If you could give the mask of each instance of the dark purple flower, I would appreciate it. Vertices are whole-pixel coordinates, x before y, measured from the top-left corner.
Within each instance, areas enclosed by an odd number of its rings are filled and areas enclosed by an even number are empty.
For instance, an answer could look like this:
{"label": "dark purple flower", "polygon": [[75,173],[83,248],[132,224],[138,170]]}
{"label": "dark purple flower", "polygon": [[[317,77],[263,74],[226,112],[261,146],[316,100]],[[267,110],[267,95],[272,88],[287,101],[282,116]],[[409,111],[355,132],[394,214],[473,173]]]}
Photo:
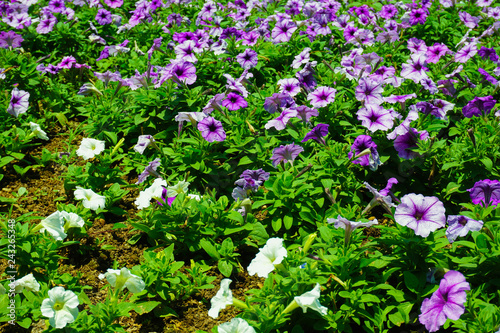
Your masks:
{"label": "dark purple flower", "polygon": [[157,200],[157,204],[161,206],[162,206],[167,203],[170,208],[172,204],[176,197],[177,196],[169,197],[167,195],[168,191],[164,186],[162,192],[160,200],[161,199],[162,202],[161,202]]}
{"label": "dark purple flower", "polygon": [[315,71],[312,66],[316,66],[316,61],[312,61],[314,62],[307,62],[303,69],[296,73],[296,76],[300,83],[304,88],[306,91],[311,92],[317,84],[316,80],[314,76],[315,75]]}
{"label": "dark purple flower", "polygon": [[95,18],[95,19],[100,25],[104,25],[112,23],[112,13],[107,10],[103,9],[99,9]]}
{"label": "dark purple flower", "polygon": [[374,163],[370,161],[375,161],[379,159],[379,155],[376,149],[377,145],[373,141],[371,137],[367,135],[359,135],[352,144],[351,149],[348,154],[348,158],[352,159],[364,152],[364,155],[360,156],[351,162],[354,164],[358,164],[362,166],[369,166]]}
{"label": "dark purple flower", "polygon": [[17,48],[21,46],[21,44],[24,40],[21,35],[18,34],[13,31],[9,31],[5,32],[6,31],[1,31],[0,34],[0,47],[3,48],[7,48],[11,47],[13,48]]}
{"label": "dark purple flower", "polygon": [[394,118],[390,111],[385,109],[379,105],[373,104],[366,104],[363,108],[359,109],[357,113],[357,119],[361,121],[363,126],[367,128],[369,131],[374,132],[378,130],[386,131],[392,128],[394,123]]}
{"label": "dark purple flower", "polygon": [[328,86],[320,86],[322,87],[318,87],[315,91],[309,93],[307,97],[313,107],[323,107],[331,103],[335,100],[336,89],[332,88]]}
{"label": "dark purple flower", "polygon": [[96,62],[109,57],[109,46],[105,46],[103,50],[102,50],[100,55],[96,60]]}
{"label": "dark purple flower", "polygon": [[415,234],[423,237],[427,237],[432,232],[445,226],[446,222],[445,209],[443,203],[436,197],[424,197],[423,195],[411,193],[406,195],[401,198],[401,202],[397,207],[394,215],[396,223],[414,230]]}
{"label": "dark purple flower", "polygon": [[465,117],[470,118],[474,116],[479,116],[489,114],[497,101],[491,96],[486,96],[484,97],[476,97],[465,106],[464,106],[462,110]]}
{"label": "dark purple flower", "polygon": [[258,64],[258,59],[257,52],[251,49],[246,49],[245,51],[237,55],[237,61],[241,66],[241,67],[245,69],[249,69],[254,67]]}
{"label": "dark purple flower", "polygon": [[382,6],[382,7],[379,13],[379,16],[385,19],[390,19],[396,15],[398,11],[396,7],[394,5],[390,4]]}
{"label": "dark purple flower", "polygon": [[273,150],[273,154],[271,158],[273,166],[275,167],[282,162],[284,163],[289,162],[293,165],[293,162],[304,149],[301,146],[293,144],[283,145]]}
{"label": "dark purple flower", "polygon": [[482,229],[483,225],[483,221],[478,221],[462,215],[449,215],[447,220],[448,224],[448,227],[446,231],[446,235],[450,243],[453,243],[457,237],[465,237],[469,231],[478,231]]}
{"label": "dark purple flower", "polygon": [[226,99],[222,101],[222,106],[223,106],[232,111],[238,110],[241,108],[245,108],[249,105],[248,104],[245,99],[241,96],[233,92],[232,92],[228,94]]}
{"label": "dark purple flower", "polygon": [[248,46],[252,46],[256,44],[258,39],[260,36],[260,35],[257,31],[253,30],[252,31],[243,33],[242,38],[242,44]]}
{"label": "dark purple flower", "polygon": [[394,147],[398,153],[399,157],[406,159],[412,159],[421,156],[419,153],[413,151],[414,148],[418,148],[418,140],[427,140],[429,136],[428,132],[424,130],[424,131],[420,132],[413,128],[409,128],[408,132],[404,134],[397,137],[394,142]]}
{"label": "dark purple flower", "polygon": [[438,86],[438,89],[440,89],[444,95],[453,96],[456,94],[456,90],[454,86],[454,83],[458,82],[458,81],[451,79],[447,79],[449,80],[440,80],[437,82]]}
{"label": "dark purple flower", "polygon": [[411,25],[424,24],[428,15],[428,11],[422,8],[419,8],[411,10],[409,18],[409,21]]}
{"label": "dark purple flower", "polygon": [[467,190],[468,192],[469,190],[472,203],[481,205],[482,206],[487,206],[492,205],[496,206],[500,201],[500,181],[496,180],[485,179],[480,181],[476,182],[473,187]]}
{"label": "dark purple flower", "polygon": [[138,181],[134,184],[139,184],[144,182],[150,175],[152,176],[156,176],[156,178],[157,178],[161,177],[159,173],[156,171],[157,169],[161,164],[160,160],[161,159],[157,158],[156,159],[150,162],[149,162],[148,166],[146,166],[143,172],[138,176]]}
{"label": "dark purple flower", "polygon": [[197,127],[202,133],[203,138],[208,142],[219,141],[224,141],[226,138],[226,134],[224,130],[220,121],[216,120],[212,117],[207,117],[198,123]]}
{"label": "dark purple flower", "polygon": [[326,143],[324,138],[327,134],[328,136],[328,131],[329,125],[327,124],[319,124],[313,128],[310,132],[309,131],[301,142],[305,142],[311,139],[312,139],[326,146]]}
{"label": "dark purple flower", "polygon": [[496,53],[495,49],[493,48],[487,48],[483,46],[482,46],[478,52],[478,54],[483,58],[481,59],[486,60],[488,57],[491,61],[496,62],[499,60],[499,56]]}
{"label": "dark purple flower", "polygon": [[240,178],[244,179],[248,182],[249,179],[253,180],[253,182],[257,187],[262,185],[265,181],[269,179],[270,175],[270,173],[266,172],[262,169],[254,170],[246,169],[240,176]]}
{"label": "dark purple flower", "polygon": [[497,84],[498,86],[499,81],[494,77],[486,71],[484,69],[480,68],[478,69],[479,73],[483,75],[484,79],[485,80],[496,86]]}
{"label": "dark purple flower", "polygon": [[470,286],[463,275],[463,274],[457,271],[448,271],[440,282],[439,289],[434,292],[431,297],[424,299],[421,308],[421,313],[419,316],[420,323],[424,325],[429,332],[436,332],[445,323],[447,319],[458,320],[465,311],[464,303],[466,302],[466,290],[470,290]]}
{"label": "dark purple flower", "polygon": [[29,104],[29,99],[30,95],[27,91],[20,90],[16,87],[12,90],[11,95],[11,99],[8,107],[7,110],[8,113],[16,117],[16,118],[21,114],[25,113],[27,111]]}

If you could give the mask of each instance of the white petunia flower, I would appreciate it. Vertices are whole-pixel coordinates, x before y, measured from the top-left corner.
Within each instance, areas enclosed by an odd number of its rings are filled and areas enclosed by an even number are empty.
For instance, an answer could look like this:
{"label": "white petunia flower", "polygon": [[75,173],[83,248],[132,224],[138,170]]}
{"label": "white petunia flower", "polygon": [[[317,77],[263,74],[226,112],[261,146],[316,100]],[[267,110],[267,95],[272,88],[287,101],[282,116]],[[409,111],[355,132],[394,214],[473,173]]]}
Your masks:
{"label": "white petunia flower", "polygon": [[219,290],[215,296],[211,300],[211,307],[208,313],[209,316],[215,319],[219,316],[219,311],[223,309],[228,305],[232,305],[233,303],[232,291],[228,288],[232,280],[226,278],[221,281],[221,286]]}
{"label": "white petunia flower", "polygon": [[48,136],[47,136],[46,132],[44,132],[38,124],[33,122],[31,122],[29,123],[31,131],[39,138],[45,140],[49,140]]}
{"label": "white petunia flower", "polygon": [[188,189],[188,187],[190,183],[185,181],[179,181],[176,185],[172,186],[168,186],[167,191],[167,197],[173,197],[178,195],[179,194],[183,193],[187,193]]}
{"label": "white petunia flower", "polygon": [[247,323],[244,319],[240,318],[234,318],[229,322],[221,324],[218,328],[218,333],[254,333],[256,332],[254,328]]}
{"label": "white petunia flower", "polygon": [[287,257],[287,251],[283,244],[283,239],[279,238],[269,238],[265,245],[251,262],[247,269],[249,275],[259,274],[257,276],[266,278],[270,272],[274,270],[276,264],[280,264],[285,257]]}
{"label": "white petunia flower", "polygon": [[70,228],[79,228],[83,227],[85,223],[83,219],[78,215],[74,213],[69,213],[65,211],[62,211],[61,213],[65,221],[64,225],[64,229],[66,230]]}
{"label": "white petunia flower", "polygon": [[101,196],[90,189],[84,189],[81,187],[77,186],[74,192],[75,198],[77,200],[83,200],[82,203],[84,207],[95,211],[100,208],[103,209],[105,208],[105,196]]}
{"label": "white petunia flower", "polygon": [[323,316],[327,315],[328,308],[321,305],[319,301],[320,293],[320,286],[318,282],[314,288],[314,289],[299,296],[294,297],[294,301],[301,307],[304,313],[306,313],[308,308],[309,308],[322,314]]}
{"label": "white petunia flower", "polygon": [[56,211],[40,222],[41,227],[40,232],[46,231],[52,235],[56,240],[64,240],[67,236],[63,227],[64,225],[64,219],[60,211]]}
{"label": "white petunia flower", "polygon": [[99,154],[105,149],[105,142],[103,141],[98,140],[90,138],[83,138],[81,144],[79,148],[76,152],[77,155],[83,157],[84,160],[90,159]]}
{"label": "white petunia flower", "polygon": [[99,274],[99,279],[103,280],[105,278],[109,282],[111,286],[121,291],[126,288],[133,293],[138,293],[144,290],[145,286],[145,282],[138,276],[132,274],[128,268],[125,267],[120,270],[108,269],[106,274]]}
{"label": "white petunia flower", "polygon": [[15,281],[15,292],[17,293],[21,293],[24,288],[25,288],[30,291],[33,291],[38,292],[40,289],[40,285],[34,277],[32,273],[30,273],[22,278]]}
{"label": "white petunia flower", "polygon": [[150,206],[150,202],[152,198],[161,198],[163,190],[167,185],[167,182],[161,178],[157,178],[150,187],[140,192],[139,196],[134,202],[137,206],[138,209],[146,208]]}
{"label": "white petunia flower", "polygon": [[42,315],[49,318],[50,325],[58,329],[63,328],[68,324],[76,320],[79,312],[78,308],[79,302],[77,295],[73,292],[69,290],[66,290],[62,287],[58,286],[48,291],[49,298],[43,300],[41,307],[41,311]]}

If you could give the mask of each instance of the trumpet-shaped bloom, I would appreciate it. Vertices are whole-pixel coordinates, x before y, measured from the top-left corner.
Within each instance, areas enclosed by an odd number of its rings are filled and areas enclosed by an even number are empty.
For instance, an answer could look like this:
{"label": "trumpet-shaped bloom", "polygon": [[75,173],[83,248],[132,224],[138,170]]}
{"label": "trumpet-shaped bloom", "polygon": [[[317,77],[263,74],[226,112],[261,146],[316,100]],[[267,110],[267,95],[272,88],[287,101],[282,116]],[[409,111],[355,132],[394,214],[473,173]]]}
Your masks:
{"label": "trumpet-shaped bloom", "polygon": [[152,198],[162,198],[162,194],[164,189],[163,186],[167,187],[167,182],[161,178],[156,178],[152,185],[139,193],[139,197],[134,202],[137,206],[138,209],[146,208],[150,206],[150,202]]}
{"label": "trumpet-shaped bloom", "polygon": [[84,160],[86,160],[94,157],[104,151],[105,147],[105,142],[103,141],[98,140],[90,138],[83,138],[79,148],[76,152],[77,155],[83,157]]}
{"label": "trumpet-shaped bloom", "polygon": [[167,196],[170,197],[174,197],[178,195],[183,193],[187,194],[189,185],[191,183],[184,181],[179,181],[176,185],[172,186],[168,186],[167,191]]}
{"label": "trumpet-shaped bloom", "polygon": [[201,132],[204,139],[209,142],[218,141],[220,142],[226,140],[226,134],[222,126],[221,122],[212,117],[207,117],[198,123],[197,127]]}
{"label": "trumpet-shaped bloom", "polygon": [[138,181],[135,183],[138,184],[143,183],[150,175],[157,176],[155,177],[160,177],[160,176],[156,170],[161,164],[160,158],[156,158],[156,159],[148,163],[148,164],[142,173],[138,176]]}
{"label": "trumpet-shaped bloom", "polygon": [[40,126],[36,123],[32,122],[29,123],[31,131],[39,138],[45,140],[49,140],[49,139],[45,131],[42,130]]}
{"label": "trumpet-shaped bloom", "polygon": [[474,116],[481,116],[484,114],[489,114],[492,109],[496,103],[496,100],[491,96],[486,96],[484,97],[476,97],[466,105],[464,106],[462,110],[465,117],[470,118]]}
{"label": "trumpet-shaped bloom", "polygon": [[294,22],[290,20],[286,19],[276,23],[276,24],[272,31],[272,36],[273,40],[275,43],[284,42],[288,42],[290,39],[294,31],[297,30],[297,26],[296,26],[295,22]]}
{"label": "trumpet-shaped bloom", "polygon": [[232,92],[228,94],[226,99],[222,101],[222,106],[226,107],[229,110],[233,111],[238,110],[241,108],[245,108],[249,105],[248,104],[244,98],[238,94],[233,92]]}
{"label": "trumpet-shaped bloom", "polygon": [[369,78],[360,79],[359,84],[356,88],[355,92],[355,96],[358,101],[362,101],[366,104],[374,104],[379,105],[383,103],[382,93],[383,91],[381,84]]}
{"label": "trumpet-shaped bloom", "polygon": [[401,202],[397,207],[395,213],[395,221],[399,224],[414,230],[415,234],[423,237],[427,237],[432,232],[445,226],[446,222],[445,209],[443,203],[436,197],[425,197],[420,194],[411,193],[406,195],[401,198]]}
{"label": "trumpet-shaped bloom", "polygon": [[336,89],[326,86],[322,86],[318,88],[314,91],[310,93],[309,92],[307,99],[312,103],[310,104],[314,107],[323,107],[331,103],[335,100]]}
{"label": "trumpet-shaped bloom", "polygon": [[371,162],[379,158],[379,155],[377,149],[377,145],[373,141],[371,137],[367,135],[359,135],[355,140],[351,146],[351,150],[348,154],[348,158],[351,159],[357,155],[360,154],[369,148],[370,153],[359,157],[351,162],[355,164],[359,164],[362,166],[370,166]]}
{"label": "trumpet-shaped bloom", "polygon": [[296,110],[291,108],[287,108],[282,111],[278,117],[271,120],[266,123],[265,128],[269,129],[273,127],[277,130],[281,130],[285,129],[287,124],[289,120],[297,116],[297,112]]}
{"label": "trumpet-shaped bloom", "polygon": [[241,67],[245,69],[249,69],[254,67],[257,65],[258,61],[258,57],[257,52],[251,49],[246,49],[245,51],[237,55],[237,61],[241,66]]}
{"label": "trumpet-shaped bloom", "polygon": [[15,292],[17,293],[21,293],[24,288],[25,288],[30,291],[33,291],[38,292],[40,289],[40,285],[34,277],[32,273],[30,273],[22,278],[15,281]]}
{"label": "trumpet-shaped bloom", "polygon": [[309,131],[301,142],[305,142],[312,139],[324,145],[326,145],[325,139],[324,138],[327,134],[328,136],[328,131],[329,125],[327,124],[319,124],[313,128],[310,132]]}
{"label": "trumpet-shaped bloom", "polygon": [[424,299],[421,308],[421,313],[419,316],[420,323],[424,325],[429,332],[436,332],[446,321],[449,318],[453,320],[458,320],[465,311],[464,303],[466,302],[466,290],[470,290],[470,286],[463,275],[463,274],[457,271],[448,271],[440,282],[439,289],[434,292],[431,298]]}
{"label": "trumpet-shaped bloom", "polygon": [[28,92],[14,88],[11,93],[11,99],[8,107],[7,110],[8,113],[16,117],[16,118],[21,114],[26,112],[28,108],[29,104],[29,99],[30,95]]}
{"label": "trumpet-shaped bloom", "polygon": [[75,198],[77,200],[83,200],[82,203],[84,207],[95,211],[100,208],[101,209],[105,209],[105,196],[101,196],[90,189],[84,189],[81,187],[77,186],[74,192]]}
{"label": "trumpet-shaped bloom", "polygon": [[293,162],[297,157],[304,149],[300,146],[293,143],[292,144],[284,145],[279,146],[281,147],[276,148],[273,150],[273,154],[271,158],[273,166],[276,167],[279,163],[283,161],[284,163],[288,162],[293,163]]}
{"label": "trumpet-shaped bloom", "polygon": [[226,278],[221,281],[221,286],[219,290],[215,296],[211,300],[211,307],[208,313],[209,316],[215,319],[218,317],[220,310],[224,309],[228,305],[233,304],[233,300],[232,291],[228,288],[232,280]]}
{"label": "trumpet-shaped bloom", "polygon": [[483,225],[483,221],[478,221],[462,215],[449,215],[447,221],[449,226],[446,231],[446,235],[450,243],[454,242],[458,236],[464,237],[471,231],[477,231],[481,230]]}
{"label": "trumpet-shaped bloom", "polygon": [[120,270],[108,269],[106,274],[99,274],[99,279],[103,280],[105,278],[109,282],[111,286],[121,291],[126,288],[133,293],[138,293],[144,290],[145,286],[145,282],[138,276],[132,274],[128,268],[125,267]]}
{"label": "trumpet-shaped bloom", "polygon": [[311,291],[305,293],[300,296],[294,297],[294,301],[302,308],[304,314],[307,312],[307,309],[311,309],[320,313],[321,315],[326,316],[328,312],[328,308],[321,305],[319,301],[320,295],[320,286],[317,282],[315,286]]}
{"label": "trumpet-shaped bloom", "polygon": [[53,236],[55,240],[64,240],[67,236],[64,229],[64,217],[60,211],[56,211],[40,222],[41,227],[40,232],[46,231]]}
{"label": "trumpet-shaped bloom", "polygon": [[260,278],[261,277],[267,278],[268,274],[274,270],[276,264],[280,264],[287,255],[287,251],[283,244],[283,239],[279,238],[270,238],[256,256],[251,262],[247,269],[249,275],[253,275],[257,274]]}
{"label": "trumpet-shaped bloom", "polygon": [[63,211],[62,210],[61,214],[64,220],[64,230],[66,230],[70,228],[80,228],[84,226],[85,224],[84,220],[80,216],[75,213]]}
{"label": "trumpet-shaped bloom", "polygon": [[134,146],[134,150],[140,154],[142,155],[147,147],[150,143],[155,141],[152,135],[140,135],[138,138],[138,143]]}
{"label": "trumpet-shaped bloom", "polygon": [[470,192],[471,201],[475,204],[480,204],[481,206],[496,205],[500,202],[500,181],[496,180],[485,179],[480,181],[476,182],[473,187],[467,190]]}
{"label": "trumpet-shaped bloom", "polygon": [[330,224],[334,223],[333,224],[336,229],[340,228],[345,230],[345,244],[348,244],[352,233],[356,228],[361,227],[370,227],[370,226],[378,224],[378,221],[375,219],[371,221],[367,222],[358,222],[350,221],[340,215],[338,215],[336,219],[332,218],[328,218],[327,221]]}
{"label": "trumpet-shaped bloom", "polygon": [[281,93],[285,93],[293,97],[293,96],[297,95],[300,91],[300,84],[298,80],[294,78],[285,78],[287,79],[282,79],[277,82],[277,85],[280,86],[280,91]]}
{"label": "trumpet-shaped bloom", "polygon": [[76,320],[79,312],[78,308],[79,302],[77,295],[73,292],[69,290],[66,290],[62,287],[58,286],[48,291],[49,298],[44,299],[41,306],[41,311],[42,315],[49,318],[50,325],[58,329],[63,328],[68,324]]}
{"label": "trumpet-shaped bloom", "polygon": [[366,104],[363,108],[359,109],[357,113],[357,117],[362,123],[362,125],[372,132],[376,132],[378,130],[386,131],[392,128],[394,124],[394,118],[390,111],[385,109],[379,105],[375,104]]}
{"label": "trumpet-shaped bloom", "polygon": [[218,333],[254,333],[256,332],[254,328],[247,323],[244,319],[240,318],[234,318],[229,322],[228,322],[221,324],[218,328]]}

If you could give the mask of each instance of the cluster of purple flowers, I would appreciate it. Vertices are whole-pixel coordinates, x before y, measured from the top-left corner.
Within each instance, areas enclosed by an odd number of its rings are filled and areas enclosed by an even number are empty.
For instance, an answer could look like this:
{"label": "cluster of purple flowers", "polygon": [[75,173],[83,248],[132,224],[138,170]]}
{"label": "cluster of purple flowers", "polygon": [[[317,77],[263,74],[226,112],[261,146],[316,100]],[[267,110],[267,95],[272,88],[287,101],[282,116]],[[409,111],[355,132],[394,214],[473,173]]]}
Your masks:
{"label": "cluster of purple flowers", "polygon": [[233,189],[232,196],[235,200],[242,200],[248,197],[248,191],[256,192],[259,187],[263,185],[265,181],[269,179],[270,173],[266,172],[262,169],[254,170],[247,169],[241,174],[239,179],[235,182],[236,187]]}

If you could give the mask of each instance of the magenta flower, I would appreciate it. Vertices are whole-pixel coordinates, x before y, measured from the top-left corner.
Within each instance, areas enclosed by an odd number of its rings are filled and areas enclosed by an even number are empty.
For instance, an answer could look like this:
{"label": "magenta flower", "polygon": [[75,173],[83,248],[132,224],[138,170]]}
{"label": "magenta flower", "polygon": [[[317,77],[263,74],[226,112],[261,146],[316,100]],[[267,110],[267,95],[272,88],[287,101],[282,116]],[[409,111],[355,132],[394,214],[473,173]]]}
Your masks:
{"label": "magenta flower", "polygon": [[406,195],[401,198],[401,202],[397,207],[394,215],[396,223],[414,230],[415,234],[423,237],[427,237],[432,232],[445,226],[446,222],[445,209],[443,203],[436,197],[424,197],[424,195],[411,193]]}
{"label": "magenta flower", "polygon": [[112,23],[112,13],[107,10],[103,9],[99,9],[95,18],[95,19],[100,25],[104,25]]}
{"label": "magenta flower", "polygon": [[51,0],[50,2],[49,0],[48,9],[52,12],[57,13],[61,13],[65,9],[65,5],[63,0]]}
{"label": "magenta flower", "polygon": [[30,95],[27,91],[20,90],[16,87],[12,90],[11,95],[11,99],[8,107],[7,110],[8,113],[16,117],[16,118],[21,114],[25,113],[27,111],[29,104],[29,99]]}
{"label": "magenta flower", "polygon": [[362,101],[365,104],[374,104],[379,105],[383,103],[382,93],[383,91],[381,84],[369,78],[363,78],[359,80],[359,84],[356,88],[355,92],[355,96],[358,101]]}
{"label": "magenta flower", "polygon": [[272,36],[273,40],[275,43],[284,42],[288,42],[290,39],[293,33],[297,28],[296,24],[293,21],[286,19],[276,23],[276,24],[272,31]]}
{"label": "magenta flower", "polygon": [[323,107],[333,102],[334,102],[336,91],[336,89],[326,86],[320,86],[322,87],[318,87],[314,92],[309,93],[307,99],[312,103],[310,104],[314,107],[320,108],[318,107]]}
{"label": "magenta flower", "polygon": [[496,180],[485,179],[480,181],[476,182],[473,187],[467,190],[468,192],[469,190],[472,203],[481,205],[482,206],[487,206],[492,205],[496,206],[500,201],[500,181]]}
{"label": "magenta flower", "polygon": [[123,4],[123,0],[104,0],[104,3],[110,7],[113,8],[118,8],[122,6]]}
{"label": "magenta flower", "polygon": [[311,131],[307,133],[303,140],[300,142],[305,142],[312,139],[326,146],[326,143],[324,138],[327,134],[328,136],[328,131],[329,125],[327,124],[318,124],[318,125],[314,127]]}
{"label": "magenta flower", "polygon": [[248,69],[252,68],[256,66],[258,62],[258,57],[257,52],[251,49],[246,49],[245,51],[239,54],[238,54],[236,58],[238,63],[240,64],[242,68],[247,69]]}
{"label": "magenta flower", "polygon": [[482,229],[483,225],[483,221],[478,221],[462,215],[449,215],[447,220],[448,224],[448,227],[446,231],[446,235],[450,243],[453,243],[457,237],[465,237],[469,231],[478,231]]}
{"label": "magenta flower", "polygon": [[396,15],[398,11],[396,6],[392,5],[393,4],[383,5],[378,15],[381,17],[386,19],[390,19]]}
{"label": "magenta flower", "polygon": [[465,117],[470,118],[474,116],[479,116],[489,114],[492,109],[496,103],[496,100],[491,96],[487,96],[483,97],[476,97],[466,105],[463,107],[462,111]]}
{"label": "magenta flower", "polygon": [[195,83],[197,78],[196,74],[196,70],[195,66],[191,63],[186,61],[182,61],[178,62],[175,62],[171,68],[170,73],[171,77],[173,81],[178,83],[182,82],[188,85]]}
{"label": "magenta flower", "polygon": [[7,48],[11,47],[13,48],[17,48],[21,46],[21,44],[24,40],[21,35],[18,34],[13,31],[9,31],[5,32],[6,31],[1,31],[0,34],[0,47],[3,48]]}
{"label": "magenta flower", "polygon": [[385,109],[379,105],[371,104],[367,104],[357,112],[357,119],[361,121],[363,126],[367,128],[370,132],[375,132],[378,130],[386,131],[392,128],[394,123],[394,118],[390,111]]}
{"label": "magenta flower", "polygon": [[224,141],[226,138],[226,134],[222,126],[221,122],[216,120],[212,117],[207,117],[198,123],[197,127],[202,133],[203,138],[208,142],[219,141]]}
{"label": "magenta flower", "polygon": [[284,163],[289,162],[293,165],[293,162],[304,149],[301,146],[293,144],[283,145],[273,150],[273,154],[271,158],[273,166],[275,167],[282,162]]}
{"label": "magenta flower", "polygon": [[404,134],[397,137],[394,142],[394,147],[398,153],[399,157],[406,159],[413,159],[422,155],[412,150],[418,147],[418,140],[428,140],[429,136],[428,132],[424,130],[421,132],[413,128],[409,128],[409,130]]}
{"label": "magenta flower", "polygon": [[440,58],[446,54],[451,52],[445,44],[440,43],[436,43],[432,46],[428,47],[426,54],[427,57],[426,62],[429,63],[437,63],[440,59]]}
{"label": "magenta flower", "polygon": [[294,109],[289,108],[285,108],[280,114],[277,118],[271,120],[266,123],[265,128],[269,129],[273,127],[277,130],[281,130],[285,129],[287,124],[290,119],[296,117],[298,112]]}
{"label": "magenta flower", "polygon": [[409,18],[409,22],[411,25],[424,24],[428,15],[428,11],[426,9],[420,8],[415,9],[411,10]]}
{"label": "magenta flower", "polygon": [[434,292],[431,297],[424,299],[421,308],[421,313],[419,316],[420,323],[424,325],[429,332],[436,332],[445,323],[447,319],[458,320],[465,311],[464,303],[466,302],[466,290],[470,290],[470,286],[463,275],[463,274],[457,271],[448,271],[440,282],[439,289]]}
{"label": "magenta flower", "polygon": [[456,52],[455,57],[455,62],[465,63],[477,53],[477,47],[476,43],[471,42],[473,43],[467,43],[463,48]]}
{"label": "magenta flower", "polygon": [[67,57],[63,57],[63,58],[59,64],[56,66],[60,69],[69,69],[73,67],[73,65],[76,65],[76,59],[72,56],[65,56]]}
{"label": "magenta flower", "polygon": [[232,92],[228,94],[226,99],[222,101],[222,106],[226,107],[229,110],[233,111],[238,110],[241,108],[245,108],[249,105],[248,104],[245,99],[241,96],[233,92]]}

